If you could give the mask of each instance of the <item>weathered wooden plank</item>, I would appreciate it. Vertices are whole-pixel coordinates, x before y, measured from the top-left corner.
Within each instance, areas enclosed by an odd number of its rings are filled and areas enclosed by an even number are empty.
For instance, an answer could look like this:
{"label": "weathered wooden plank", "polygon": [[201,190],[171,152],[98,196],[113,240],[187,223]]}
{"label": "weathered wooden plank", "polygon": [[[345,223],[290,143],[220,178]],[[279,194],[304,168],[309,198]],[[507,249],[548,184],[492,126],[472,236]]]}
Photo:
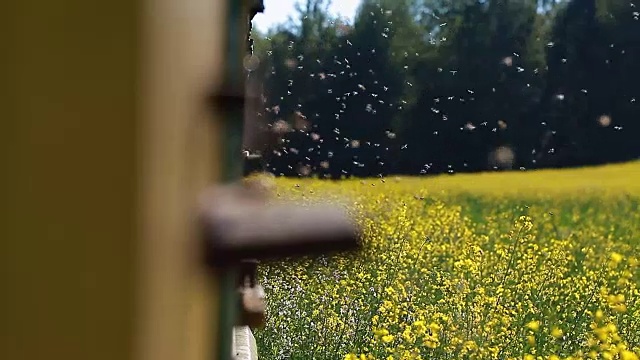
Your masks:
{"label": "weathered wooden plank", "polygon": [[256,343],[255,339],[249,327],[247,326],[240,326],[238,327],[234,327],[233,332],[233,347],[232,345],[233,356],[235,360],[257,360],[258,358]]}

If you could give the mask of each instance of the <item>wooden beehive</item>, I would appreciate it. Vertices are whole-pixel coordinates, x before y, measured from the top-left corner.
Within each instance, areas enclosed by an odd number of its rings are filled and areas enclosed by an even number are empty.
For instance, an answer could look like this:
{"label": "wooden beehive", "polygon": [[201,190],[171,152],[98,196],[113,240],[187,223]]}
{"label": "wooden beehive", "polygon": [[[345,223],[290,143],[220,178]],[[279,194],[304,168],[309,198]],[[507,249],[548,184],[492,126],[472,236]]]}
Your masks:
{"label": "wooden beehive", "polygon": [[[242,136],[221,125],[243,120],[227,102],[243,103],[242,87],[241,48],[245,45],[247,3],[231,0],[116,0],[99,4],[78,0],[47,2],[27,0],[12,3],[0,16],[9,31],[0,31],[11,48],[4,69],[10,69],[2,81],[11,88],[2,107],[4,164],[2,204],[6,207],[1,237],[8,245],[1,253],[2,275],[9,274],[3,292],[0,359],[79,359],[186,360],[227,359],[234,353],[256,358],[255,342],[246,328],[233,326],[235,319],[226,315],[234,310],[234,284],[227,286],[233,263],[247,256],[272,258],[354,248],[356,244],[354,226],[337,210],[324,207],[301,210],[290,204],[269,207],[251,200],[240,211],[226,204],[242,205],[241,198],[258,194],[255,190],[237,194],[225,187],[236,198],[212,197],[204,208],[197,201],[206,189],[222,180],[237,180],[241,146],[227,146],[223,159],[220,133]],[[251,212],[250,221],[236,216]],[[229,72],[236,72],[235,82],[228,80]]]}
{"label": "wooden beehive", "polygon": [[1,359],[78,359],[195,360],[214,359],[215,339],[215,279],[210,278],[198,261],[193,207],[197,192],[217,179],[216,113],[211,112],[205,98],[220,79],[220,59],[225,32],[227,0],[115,0],[97,3],[80,0],[38,1],[12,1],[0,12],[3,47],[3,87],[9,91],[2,96],[3,155],[2,190],[2,253],[3,280],[0,349]]}

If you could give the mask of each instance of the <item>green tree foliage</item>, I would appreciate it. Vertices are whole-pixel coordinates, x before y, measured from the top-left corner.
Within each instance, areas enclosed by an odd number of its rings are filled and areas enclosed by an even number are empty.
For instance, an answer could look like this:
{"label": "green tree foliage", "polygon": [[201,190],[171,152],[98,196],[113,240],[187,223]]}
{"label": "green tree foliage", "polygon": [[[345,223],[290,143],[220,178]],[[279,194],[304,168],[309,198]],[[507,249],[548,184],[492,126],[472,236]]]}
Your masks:
{"label": "green tree foliage", "polygon": [[557,166],[625,160],[636,157],[640,150],[636,137],[640,129],[637,124],[639,110],[635,99],[638,95],[640,72],[637,65],[640,58],[640,23],[637,11],[632,4],[611,0],[573,0],[562,7],[555,18],[547,56],[549,85],[546,92],[544,109],[551,128],[547,134],[556,133],[547,137],[545,150],[553,156],[547,156],[545,165]]}
{"label": "green tree foliage", "polygon": [[292,127],[284,139],[266,154],[267,170],[290,176],[312,174],[335,177],[347,175],[370,176],[392,173],[422,174],[509,168],[580,165],[629,159],[640,155],[637,96],[640,85],[640,22],[637,7],[615,0],[582,0],[560,1],[516,0],[363,0],[352,25],[328,15],[326,0],[308,0],[299,6],[297,17],[264,35],[256,34],[256,54],[263,60],[257,75],[264,77],[265,111],[257,115],[270,123],[286,121]]}

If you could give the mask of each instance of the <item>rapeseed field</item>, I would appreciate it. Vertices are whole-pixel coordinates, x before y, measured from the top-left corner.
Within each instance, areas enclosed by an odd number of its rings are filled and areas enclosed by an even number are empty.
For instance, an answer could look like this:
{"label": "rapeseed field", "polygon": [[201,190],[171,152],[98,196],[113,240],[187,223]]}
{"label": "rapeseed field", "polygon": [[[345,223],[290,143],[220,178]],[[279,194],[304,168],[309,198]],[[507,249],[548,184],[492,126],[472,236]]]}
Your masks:
{"label": "rapeseed field", "polygon": [[274,184],[279,197],[306,202],[331,201],[342,205],[356,218],[364,233],[364,248],[360,253],[261,265],[260,276],[267,294],[268,325],[256,333],[260,359],[637,359],[640,354],[640,252],[640,163],[632,163],[591,168],[441,176],[429,178],[410,177],[325,181],[309,179],[277,179]]}

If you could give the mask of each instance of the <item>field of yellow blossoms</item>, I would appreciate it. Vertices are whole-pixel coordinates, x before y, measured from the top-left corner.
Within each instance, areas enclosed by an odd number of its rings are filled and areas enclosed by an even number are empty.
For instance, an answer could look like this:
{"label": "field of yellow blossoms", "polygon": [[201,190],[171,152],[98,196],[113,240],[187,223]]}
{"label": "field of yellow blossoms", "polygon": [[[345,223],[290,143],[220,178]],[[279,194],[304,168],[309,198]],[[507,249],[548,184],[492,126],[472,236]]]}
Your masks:
{"label": "field of yellow blossoms", "polygon": [[426,178],[414,177],[334,181],[306,179],[276,179],[278,196],[305,201],[334,201],[349,209],[364,230],[364,250],[357,254],[262,265],[260,277],[267,293],[268,325],[256,333],[260,359],[638,359],[640,352],[640,163],[631,163],[592,168],[461,175]]}

